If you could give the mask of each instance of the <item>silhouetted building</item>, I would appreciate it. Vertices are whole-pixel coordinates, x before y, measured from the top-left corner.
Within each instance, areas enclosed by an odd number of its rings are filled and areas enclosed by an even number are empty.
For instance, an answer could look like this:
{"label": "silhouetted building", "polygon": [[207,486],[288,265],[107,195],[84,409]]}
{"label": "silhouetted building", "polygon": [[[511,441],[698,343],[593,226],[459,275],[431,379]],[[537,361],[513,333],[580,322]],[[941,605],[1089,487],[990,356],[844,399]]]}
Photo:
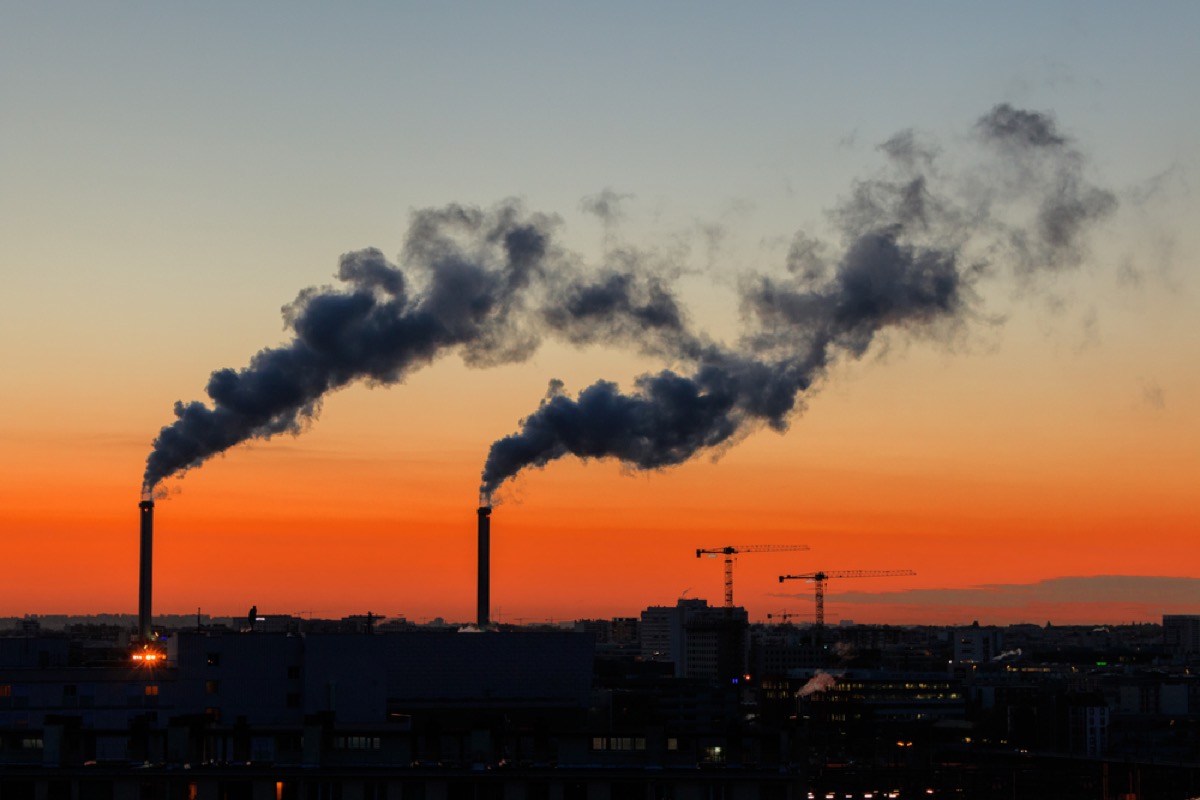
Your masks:
{"label": "silhouetted building", "polygon": [[746,673],[748,665],[748,613],[742,607],[710,607],[705,599],[680,599],[675,607],[649,607],[642,612],[640,630],[642,659],[672,662],[676,677],[729,681]]}
{"label": "silhouetted building", "polygon": [[1004,635],[1002,630],[993,626],[981,626],[976,622],[971,626],[957,629],[954,643],[953,658],[956,663],[985,663],[993,660],[1003,652]]}
{"label": "silhouetted building", "polygon": [[1163,640],[1164,646],[1168,653],[1175,656],[1185,658],[1193,658],[1200,655],[1200,615],[1164,615],[1162,624]]}
{"label": "silhouetted building", "polygon": [[[1089,800],[1110,787],[1137,786],[1140,797],[1187,797],[1200,785],[1200,680],[1188,666],[1165,663],[1158,626],[1021,628],[1019,655],[947,667],[952,642],[962,629],[860,627],[840,632],[825,648],[825,666],[735,681],[724,679],[744,657],[745,623],[742,609],[711,608],[703,600],[647,611],[683,662],[646,660],[628,649],[630,620],[581,622],[579,632],[539,630],[464,633],[408,627],[391,633],[374,628],[371,617],[327,622],[338,633],[192,630],[168,634],[160,643],[166,658],[149,661],[150,650],[121,648],[121,631],[93,624],[71,626],[71,634],[14,631],[0,638],[0,799],[5,800],[657,800],[797,800],[834,795],[975,798],[1048,797]],[[917,669],[875,667],[881,662],[923,665]],[[1053,655],[1046,662],[1030,658],[1036,649]],[[756,628],[756,637],[790,633]],[[601,654],[597,639],[614,646]]]}

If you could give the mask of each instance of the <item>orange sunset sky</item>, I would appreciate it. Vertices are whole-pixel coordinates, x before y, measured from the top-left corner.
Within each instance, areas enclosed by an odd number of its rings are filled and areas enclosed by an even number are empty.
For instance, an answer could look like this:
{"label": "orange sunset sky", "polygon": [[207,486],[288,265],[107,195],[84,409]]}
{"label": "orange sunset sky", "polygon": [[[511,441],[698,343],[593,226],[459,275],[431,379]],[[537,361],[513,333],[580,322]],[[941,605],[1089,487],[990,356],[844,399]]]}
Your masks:
{"label": "orange sunset sky", "polygon": [[[906,129],[932,145],[938,178],[971,172],[974,121],[1001,102],[1053,119],[1089,184],[1111,193],[1115,209],[1086,231],[1079,264],[1032,276],[996,253],[960,324],[949,332],[885,330],[858,359],[843,353],[802,400],[784,433],[753,425],[732,443],[669,469],[637,471],[614,460],[563,458],[503,485],[492,518],[492,614],[502,622],[624,616],[686,596],[722,602],[722,563],[694,551],[723,545],[808,544],[808,552],[743,554],[735,564],[735,599],[756,621],[783,612],[812,615],[812,586],[776,577],[815,570],[914,570],[917,576],[829,581],[825,618],[887,623],[1118,623],[1200,611],[1200,347],[1195,184],[1200,126],[1194,95],[1196,7],[1092,10],[1086,3],[1006,9],[770,6],[750,20],[723,5],[701,15],[694,4],[437,8],[288,9],[270,4],[184,9],[14,8],[0,36],[0,67],[9,76],[0,167],[2,414],[0,418],[0,615],[136,612],[138,499],[147,454],[176,401],[202,400],[212,370],[245,367],[257,351],[290,341],[279,311],[307,287],[331,285],[342,253],[376,246],[399,268],[413,211],[455,203],[486,209],[514,197],[527,212],[554,215],[557,241],[585,269],[637,257],[669,280],[697,330],[732,344],[745,329],[738,293],[747,275],[783,275],[797,230],[822,241],[834,262],[845,248],[834,209],[889,164],[879,145]],[[246,442],[161,485],[155,515],[155,613],[380,614],[413,620],[473,618],[477,489],[488,448],[537,408],[553,378],[572,396],[600,378],[631,391],[636,376],[680,365],[610,342],[579,347],[549,338],[521,363],[473,369],[451,348],[395,386],[352,385],[329,394],[304,432]],[[603,196],[618,203],[606,217],[581,200]],[[1114,41],[1130,56],[1113,64]]]}

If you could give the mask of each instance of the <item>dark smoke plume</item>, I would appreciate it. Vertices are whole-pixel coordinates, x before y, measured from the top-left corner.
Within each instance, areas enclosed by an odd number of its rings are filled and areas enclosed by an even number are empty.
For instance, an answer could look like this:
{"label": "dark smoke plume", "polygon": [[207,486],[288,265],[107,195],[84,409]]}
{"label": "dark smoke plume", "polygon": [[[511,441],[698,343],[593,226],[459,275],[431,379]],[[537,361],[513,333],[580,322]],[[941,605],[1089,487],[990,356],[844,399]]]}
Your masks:
{"label": "dark smoke plume", "polygon": [[490,366],[519,361],[532,354],[546,330],[581,343],[601,337],[622,342],[646,332],[664,341],[676,341],[684,332],[683,313],[664,284],[641,272],[587,274],[570,266],[553,242],[556,219],[526,213],[513,201],[487,211],[457,205],[413,214],[403,254],[404,269],[390,263],[378,250],[369,249],[342,256],[337,275],[343,287],[308,288],[282,311],[293,338],[287,345],[260,350],[242,370],[223,369],[212,372],[206,390],[211,402],[175,403],[175,422],[161,429],[147,460],[142,492],[149,493],[165,478],[191,468],[243,441],[299,432],[317,416],[324,395],[359,379],[373,385],[391,385],[453,349],[471,366]]}
{"label": "dark smoke plume", "polygon": [[456,353],[470,366],[488,367],[527,359],[547,335],[578,345],[605,344],[661,358],[665,369],[639,378],[629,394],[602,380],[571,398],[558,381],[517,432],[492,444],[480,487],[487,496],[526,466],[542,466],[565,455],[617,459],[637,469],[677,465],[702,452],[719,452],[761,426],[783,431],[836,357],[861,357],[881,333],[892,330],[947,337],[977,313],[977,284],[1007,263],[1017,275],[1078,264],[1085,257],[1086,232],[1115,208],[1114,197],[1084,179],[1084,158],[1048,115],[998,105],[975,124],[976,138],[991,155],[973,172],[944,170],[937,146],[906,130],[880,146],[888,166],[880,177],[858,182],[829,216],[841,240],[827,243],[801,233],[795,236],[783,277],[743,276],[740,286],[746,329],[734,344],[717,343],[692,328],[674,287],[677,267],[630,248],[612,247],[610,236],[625,197],[607,189],[582,204],[606,226],[605,257],[593,270],[555,243],[556,217],[528,213],[512,200],[487,210],[456,205],[414,212],[398,266],[372,248],[342,256],[337,275],[341,286],[304,289],[283,311],[290,342],[258,352],[246,367],[212,372],[206,389],[210,402],[176,403],[175,422],[161,429],[146,463],[143,492],[241,442],[301,431],[318,415],[324,395],[355,381],[389,386],[445,354]]}
{"label": "dark smoke plume", "polygon": [[[519,431],[492,444],[482,473],[481,494],[490,497],[503,482],[528,466],[540,467],[567,454],[587,459],[613,457],[639,470],[680,464],[702,451],[718,449],[762,426],[785,431],[804,394],[820,381],[830,363],[840,355],[860,357],[882,331],[899,330],[947,336],[977,313],[977,283],[1007,261],[1016,274],[1075,265],[1085,257],[1085,231],[1116,208],[1113,194],[1089,185],[1083,176],[1083,158],[1048,115],[998,105],[976,123],[978,138],[995,159],[982,174],[946,175],[938,168],[938,149],[906,131],[880,146],[891,167],[882,177],[858,183],[831,216],[843,239],[839,249],[798,234],[789,253],[787,278],[747,277],[742,282],[742,302],[749,327],[734,347],[690,341],[691,348],[674,356],[693,365],[690,375],[668,370],[639,378],[628,395],[604,380],[571,397],[556,380],[539,408],[522,421]],[[580,307],[613,308],[612,303],[579,303]],[[573,325],[585,317],[574,310],[569,315]]]}

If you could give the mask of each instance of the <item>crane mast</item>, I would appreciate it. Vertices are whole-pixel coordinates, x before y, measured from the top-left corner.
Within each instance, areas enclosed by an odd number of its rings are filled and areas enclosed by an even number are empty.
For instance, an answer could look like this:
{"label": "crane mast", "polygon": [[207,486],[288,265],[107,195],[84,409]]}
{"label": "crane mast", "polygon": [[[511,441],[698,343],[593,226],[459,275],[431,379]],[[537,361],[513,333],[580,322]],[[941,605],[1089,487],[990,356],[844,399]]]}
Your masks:
{"label": "crane mast", "polygon": [[841,571],[821,571],[792,575],[782,575],[778,577],[781,583],[787,580],[807,580],[813,582],[815,586],[815,632],[818,643],[821,638],[824,625],[824,607],[825,585],[830,577],[843,578],[885,577],[894,576],[915,576],[915,572],[911,570],[843,570]]}
{"label": "crane mast", "polygon": [[744,545],[697,549],[696,558],[706,555],[714,556],[724,555],[724,607],[729,608],[733,607],[733,568],[734,556],[743,553],[772,552],[805,551],[809,549],[807,545]]}

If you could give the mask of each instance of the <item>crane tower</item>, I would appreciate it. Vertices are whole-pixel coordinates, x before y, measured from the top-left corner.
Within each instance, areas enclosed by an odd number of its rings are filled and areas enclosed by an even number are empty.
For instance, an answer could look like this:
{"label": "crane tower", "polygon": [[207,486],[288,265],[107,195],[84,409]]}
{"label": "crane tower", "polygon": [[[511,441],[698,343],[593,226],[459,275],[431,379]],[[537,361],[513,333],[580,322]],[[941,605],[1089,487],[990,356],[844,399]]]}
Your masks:
{"label": "crane tower", "polygon": [[799,551],[805,551],[809,549],[807,545],[745,545],[741,546],[728,546],[696,550],[696,558],[706,555],[713,557],[724,554],[724,606],[730,609],[733,605],[733,568],[734,556],[743,553]]}
{"label": "crane tower", "polygon": [[824,626],[824,604],[825,584],[830,577],[843,578],[880,577],[893,576],[912,576],[916,574],[913,570],[845,570],[841,571],[821,571],[792,575],[782,575],[778,577],[781,583],[787,580],[805,580],[812,581],[815,585],[815,628],[818,641]]}

